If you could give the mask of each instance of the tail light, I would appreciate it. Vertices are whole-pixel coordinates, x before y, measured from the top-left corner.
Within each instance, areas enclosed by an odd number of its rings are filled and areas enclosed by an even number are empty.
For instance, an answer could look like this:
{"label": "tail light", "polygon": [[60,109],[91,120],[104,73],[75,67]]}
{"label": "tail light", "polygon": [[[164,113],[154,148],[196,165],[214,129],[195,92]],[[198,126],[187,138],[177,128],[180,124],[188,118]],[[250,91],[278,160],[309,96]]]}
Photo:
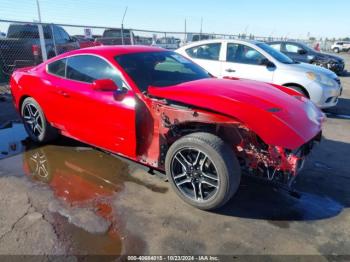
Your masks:
{"label": "tail light", "polygon": [[32,45],[32,52],[34,56],[39,56],[39,46],[37,45]]}

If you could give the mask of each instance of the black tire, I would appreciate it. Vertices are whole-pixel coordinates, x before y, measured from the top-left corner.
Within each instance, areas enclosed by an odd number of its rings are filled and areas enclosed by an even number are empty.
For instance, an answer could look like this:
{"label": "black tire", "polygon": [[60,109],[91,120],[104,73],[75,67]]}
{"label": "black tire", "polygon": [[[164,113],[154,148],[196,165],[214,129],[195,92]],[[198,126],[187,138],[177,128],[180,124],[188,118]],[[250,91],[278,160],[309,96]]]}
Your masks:
{"label": "black tire", "polygon": [[340,49],[339,48],[335,48],[334,47],[333,52],[338,53],[340,52]]}
{"label": "black tire", "polygon": [[[59,132],[55,128],[50,125],[45,116],[43,111],[38,103],[32,98],[28,96],[23,102],[21,106],[21,116],[26,130],[29,136],[34,142],[39,143],[46,143],[51,141],[57,138]],[[28,106],[33,110],[37,110],[35,116],[28,116]],[[40,133],[37,126],[40,125]],[[35,123],[31,124],[34,120]],[[32,119],[27,118],[29,117]]]}
{"label": "black tire", "polygon": [[[230,200],[239,187],[241,176],[241,170],[240,165],[232,149],[220,138],[210,133],[199,132],[184,136],[172,144],[167,153],[165,163],[166,174],[171,185],[177,195],[187,203],[200,209],[205,210],[211,210],[216,209],[222,206]],[[197,182],[199,183],[201,199],[197,199],[197,194],[194,192],[195,200],[185,194],[183,189],[179,189],[175,181],[177,179],[174,172],[175,160],[178,153],[185,152],[181,150],[193,150],[199,153],[195,162],[201,165],[201,169],[204,173],[203,169],[209,166],[214,167],[216,172],[212,173],[217,177],[215,192],[211,193],[206,196],[208,199],[203,198],[206,192],[202,187],[211,188],[207,183]],[[186,182],[188,186],[192,185],[195,192],[196,190],[192,182]],[[194,179],[193,177],[189,178],[190,175],[186,175],[185,180]],[[199,168],[193,165],[192,170],[197,169],[197,173]],[[197,178],[207,180],[207,173],[205,177]],[[202,159],[198,160],[199,155],[202,154]],[[191,161],[188,157],[187,161]],[[184,165],[180,168],[183,169]]]}
{"label": "black tire", "polygon": [[309,98],[309,96],[304,89],[299,86],[285,86],[292,89],[296,91],[301,94],[307,98]]}

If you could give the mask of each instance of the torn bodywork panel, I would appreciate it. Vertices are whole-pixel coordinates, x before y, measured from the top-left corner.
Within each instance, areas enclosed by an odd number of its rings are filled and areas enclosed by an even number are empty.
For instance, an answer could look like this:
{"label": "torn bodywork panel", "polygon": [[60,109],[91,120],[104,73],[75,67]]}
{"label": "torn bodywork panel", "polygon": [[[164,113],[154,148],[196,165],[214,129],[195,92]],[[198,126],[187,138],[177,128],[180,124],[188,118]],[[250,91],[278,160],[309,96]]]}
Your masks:
{"label": "torn bodywork panel", "polygon": [[193,106],[202,108],[228,116],[238,120],[259,136],[265,143],[290,149],[295,150],[315,137],[320,131],[324,117],[323,113],[316,108],[313,103],[307,100],[294,98],[280,87],[280,89],[275,88],[269,84],[244,80],[227,80],[209,79],[189,82],[174,86],[163,88],[158,88],[154,87],[148,89],[149,94],[155,97],[166,99]]}
{"label": "torn bodywork panel", "polygon": [[[141,109],[142,116],[139,116],[139,131],[138,138],[140,141],[137,154],[139,157],[139,161],[164,171],[164,165],[166,153],[171,144],[181,137],[188,134],[196,132],[210,132],[222,138],[227,144],[231,145],[239,160],[242,168],[247,174],[260,177],[275,182],[290,185],[302,167],[305,157],[309,152],[315,140],[319,140],[319,136],[295,150],[289,150],[280,146],[268,145],[255,133],[244,124],[232,117],[174,102],[170,102],[166,100],[151,99],[148,110]],[[145,133],[150,135],[144,137]],[[149,112],[146,116],[145,112]],[[149,132],[151,128],[153,132]]]}

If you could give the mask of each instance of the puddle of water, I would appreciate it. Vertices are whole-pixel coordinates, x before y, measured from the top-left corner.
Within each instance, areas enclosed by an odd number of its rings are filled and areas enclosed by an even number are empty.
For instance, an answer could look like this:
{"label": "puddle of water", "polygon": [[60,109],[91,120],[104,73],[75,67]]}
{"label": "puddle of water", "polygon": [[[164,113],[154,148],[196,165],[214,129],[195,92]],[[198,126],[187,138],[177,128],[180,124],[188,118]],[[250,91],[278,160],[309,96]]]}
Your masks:
{"label": "puddle of water", "polygon": [[92,234],[68,222],[68,219],[61,216],[57,214],[55,217],[55,223],[54,227],[56,232],[69,232],[69,237],[65,234],[59,234],[60,241],[69,245],[69,249],[68,253],[75,255],[100,255],[116,257],[123,253],[123,241],[117,232],[114,232],[106,234]]}
{"label": "puddle of water", "polygon": [[[45,183],[52,191],[57,202],[49,203],[48,210],[56,217],[53,225],[58,232],[62,232],[59,236],[67,236],[70,249],[69,253],[76,254],[89,254],[120,255],[123,249],[123,242],[119,232],[121,224],[112,203],[116,199],[117,195],[123,191],[125,182],[131,182],[146,187],[151,191],[163,193],[167,192],[167,187],[162,187],[146,182],[140,177],[133,175],[139,170],[139,166],[131,162],[93,149],[80,143],[63,138],[54,145],[48,145],[30,150],[29,143],[24,141],[27,136],[22,124],[13,123],[0,130],[0,149],[3,154],[0,164],[1,168],[0,172],[19,173],[17,168],[21,168],[24,175],[35,181]],[[8,157],[21,153],[14,157]]]}
{"label": "puddle of water", "polygon": [[136,164],[130,163],[121,159],[87,147],[71,147],[55,145],[47,145],[36,149],[25,151],[23,154],[23,167],[25,174],[34,180],[46,183],[52,190],[56,198],[60,200],[63,204],[53,206],[49,206],[49,210],[61,215],[67,223],[61,226],[62,229],[69,233],[72,239],[72,248],[78,252],[105,254],[109,255],[118,253],[122,248],[122,242],[119,232],[120,223],[116,210],[113,209],[112,201],[116,199],[118,193],[123,191],[125,182],[130,182],[147,187],[149,190],[159,192],[166,192],[167,188],[146,183],[140,178],[133,176],[133,173],[139,170]]}
{"label": "puddle of water", "polygon": [[22,123],[13,123],[11,122],[6,125],[0,129],[0,159],[14,155],[24,151],[25,148],[22,142],[22,141],[26,139],[28,135],[27,134]]}

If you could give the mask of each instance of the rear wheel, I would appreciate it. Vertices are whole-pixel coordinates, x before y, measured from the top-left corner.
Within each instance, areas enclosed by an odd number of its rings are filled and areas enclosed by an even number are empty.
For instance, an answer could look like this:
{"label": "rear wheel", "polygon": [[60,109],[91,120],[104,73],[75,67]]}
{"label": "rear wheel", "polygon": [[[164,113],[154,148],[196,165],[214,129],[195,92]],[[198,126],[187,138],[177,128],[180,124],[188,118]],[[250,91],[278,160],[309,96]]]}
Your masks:
{"label": "rear wheel", "polygon": [[31,139],[36,142],[41,143],[45,143],[50,141],[56,138],[58,134],[57,130],[50,125],[45,116],[41,108],[37,102],[33,98],[29,97],[23,101],[21,108],[21,116],[26,130]]}
{"label": "rear wheel", "polygon": [[237,190],[240,182],[241,172],[239,163],[233,151],[223,140],[216,136],[209,133],[193,133],[177,140],[169,149],[167,154],[165,163],[167,176],[174,190],[183,200],[191,205],[204,210],[210,210],[215,209],[225,204],[233,195]]}

